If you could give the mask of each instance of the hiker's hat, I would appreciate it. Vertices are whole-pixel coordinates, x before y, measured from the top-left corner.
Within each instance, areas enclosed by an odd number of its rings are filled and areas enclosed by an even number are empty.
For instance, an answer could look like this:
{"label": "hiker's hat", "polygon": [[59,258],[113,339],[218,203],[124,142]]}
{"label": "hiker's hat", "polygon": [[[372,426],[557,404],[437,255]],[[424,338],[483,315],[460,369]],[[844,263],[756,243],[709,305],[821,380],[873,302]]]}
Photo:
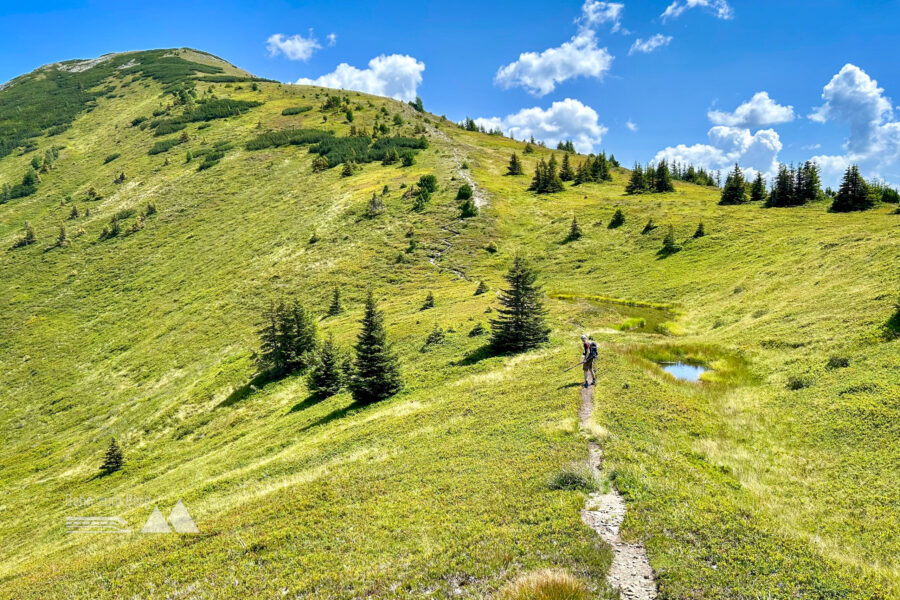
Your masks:
{"label": "hiker's hat", "polygon": [[587,338],[586,334],[582,334],[581,337],[582,340],[587,340]]}

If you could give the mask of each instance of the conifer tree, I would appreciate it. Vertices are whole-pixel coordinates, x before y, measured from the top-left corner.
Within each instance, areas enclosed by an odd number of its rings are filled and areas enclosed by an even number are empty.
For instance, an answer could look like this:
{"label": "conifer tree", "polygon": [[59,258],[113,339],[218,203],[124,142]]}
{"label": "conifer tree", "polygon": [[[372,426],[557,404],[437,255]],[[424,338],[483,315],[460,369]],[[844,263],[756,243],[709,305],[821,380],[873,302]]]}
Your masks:
{"label": "conifer tree", "polygon": [[567,238],[568,241],[574,241],[582,237],[583,233],[579,226],[577,222],[577,219],[574,215],[571,223],[569,232]]}
{"label": "conifer tree", "polygon": [[69,215],[70,220],[79,218],[80,215],[77,206],[73,205]]}
{"label": "conifer tree", "polygon": [[674,227],[670,224],[666,235],[664,238],[662,248],[660,252],[665,255],[674,253],[682,249],[676,243],[674,231]]}
{"label": "conifer tree", "polygon": [[339,351],[333,340],[333,336],[329,335],[320,349],[315,355],[308,377],[307,385],[310,392],[321,398],[332,396],[340,391],[343,384],[344,375]]}
{"label": "conifer tree", "polygon": [[560,181],[572,181],[575,176],[571,168],[569,158],[569,153],[565,153],[563,157],[559,175]]}
{"label": "conifer tree", "polygon": [[757,172],[756,177],[751,187],[750,198],[750,202],[760,202],[765,201],[767,196],[765,180],[761,172]]}
{"label": "conifer tree", "polygon": [[502,308],[498,309],[499,317],[491,321],[492,336],[491,345],[494,350],[500,352],[518,352],[533,348],[549,340],[549,329],[545,323],[546,312],[543,306],[541,288],[536,284],[537,274],[524,258],[516,256],[513,265],[505,277],[510,287],[500,292],[500,301]]}
{"label": "conifer tree", "polygon": [[706,236],[704,226],[702,222],[701,221],[698,225],[697,229],[693,235],[693,238],[698,238]]}
{"label": "conifer tree", "polygon": [[744,178],[741,170],[737,163],[735,163],[734,169],[727,177],[721,196],[719,203],[721,205],[734,205],[746,203],[748,200]]}
{"label": "conifer tree", "polygon": [[122,450],[116,442],[114,438],[112,438],[104,457],[100,470],[105,474],[110,474],[121,469],[124,464],[124,456]]}
{"label": "conifer tree", "polygon": [[384,208],[383,202],[381,198],[374,192],[372,196],[368,202],[366,212],[367,216],[371,218],[375,217],[382,213]]}
{"label": "conifer tree", "polygon": [[577,167],[574,179],[574,184],[578,185],[592,181],[591,168],[592,162],[589,156]]}
{"label": "conifer tree", "polygon": [[479,284],[476,289],[474,295],[479,295],[489,292],[488,287],[485,283],[484,281],[480,281]]}
{"label": "conifer tree", "polygon": [[523,174],[523,171],[521,163],[515,152],[511,156],[507,170],[507,174],[514,176]]}
{"label": "conifer tree", "polygon": [[425,300],[420,310],[425,310],[433,308],[435,304],[434,296],[432,291],[429,291],[426,296]]}
{"label": "conifer tree", "polygon": [[398,363],[388,344],[383,315],[378,309],[373,294],[369,292],[365,306],[365,312],[361,323],[362,327],[355,346],[355,356],[349,386],[355,401],[362,403],[367,403],[379,401],[389,397],[398,392],[402,386],[402,380]]}
{"label": "conifer tree", "polygon": [[333,289],[331,302],[328,309],[328,316],[334,316],[338,315],[343,312],[343,308],[341,303],[341,299],[340,290],[336,285]]}
{"label": "conifer tree", "polygon": [[630,179],[625,189],[626,193],[631,195],[636,194],[641,194],[644,190],[644,182],[643,169],[639,163],[636,162],[632,170]]}
{"label": "conifer tree", "polygon": [[543,193],[547,186],[548,170],[546,162],[542,159],[536,164],[535,171],[529,190],[539,193]]}
{"label": "conifer tree", "polygon": [[591,174],[593,181],[599,182],[612,180],[611,174],[609,168],[609,163],[605,154],[605,152],[601,152],[591,163]]}
{"label": "conifer tree", "polygon": [[614,214],[608,226],[609,229],[617,228],[624,224],[626,219],[624,214],[621,209],[617,209]]}
{"label": "conifer tree", "polygon": [[874,206],[874,200],[870,197],[868,186],[860,173],[857,165],[851,165],[846,171],[843,177],[841,185],[835,197],[830,210],[834,212],[845,212],[866,210]]}
{"label": "conifer tree", "polygon": [[57,241],[57,247],[65,247],[69,245],[69,242],[67,237],[67,233],[64,225],[60,225],[59,233]]}
{"label": "conifer tree", "polygon": [[788,169],[787,165],[780,164],[778,172],[770,194],[766,202],[766,207],[777,207],[792,206],[794,203],[794,174]]}
{"label": "conifer tree", "polygon": [[654,185],[654,190],[658,193],[672,192],[674,189],[667,161],[665,160],[661,160],[656,169]]}
{"label": "conifer tree", "polygon": [[616,160],[614,154],[611,154],[609,158],[609,163],[610,167],[612,167],[616,168],[620,167],[620,163]]}
{"label": "conifer tree", "polygon": [[795,185],[795,204],[799,205],[819,200],[822,196],[821,184],[818,166],[814,163],[810,161],[806,161],[797,171]]}
{"label": "conifer tree", "polygon": [[558,163],[554,154],[551,157],[547,165],[544,193],[554,193],[563,191],[564,187],[558,173]]}
{"label": "conifer tree", "polygon": [[287,353],[286,367],[288,372],[294,372],[308,367],[312,357],[318,348],[319,339],[316,321],[314,315],[295,299],[286,312],[286,322],[282,326],[282,333],[287,336]]}

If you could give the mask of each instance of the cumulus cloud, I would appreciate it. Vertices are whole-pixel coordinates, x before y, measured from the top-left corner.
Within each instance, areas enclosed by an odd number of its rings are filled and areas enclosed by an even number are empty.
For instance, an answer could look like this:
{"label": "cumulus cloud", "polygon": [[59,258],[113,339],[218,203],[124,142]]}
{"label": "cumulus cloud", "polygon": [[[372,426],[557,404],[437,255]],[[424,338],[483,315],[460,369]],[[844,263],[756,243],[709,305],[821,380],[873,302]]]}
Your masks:
{"label": "cumulus cloud", "polygon": [[525,52],[520,54],[517,60],[499,68],[495,76],[495,83],[507,89],[514,87],[523,87],[535,96],[543,96],[553,91],[558,84],[576,77],[593,77],[601,79],[610,68],[614,58],[606,48],[599,48],[594,28],[601,24],[612,23],[612,31],[618,31],[621,27],[620,20],[624,5],[620,3],[601,2],[593,0],[586,0],[582,7],[582,14],[576,21],[579,30],[571,39],[557,47],[549,48],[541,52]]}
{"label": "cumulus cloud", "polygon": [[687,10],[698,7],[706,9],[714,13],[717,18],[727,20],[733,18],[733,10],[726,0],[674,0],[661,15],[663,21],[676,18],[682,15]]}
{"label": "cumulus cloud", "polygon": [[713,124],[741,128],[754,129],[792,121],[795,117],[793,107],[780,105],[773,101],[765,90],[757,93],[748,101],[738,106],[734,112],[708,111],[708,117]]}
{"label": "cumulus cloud", "polygon": [[598,149],[608,129],[599,122],[598,114],[595,110],[574,99],[568,98],[562,101],[553,102],[549,108],[545,109],[538,107],[523,109],[516,113],[503,117],[479,118],[474,120],[478,125],[490,130],[500,129],[505,135],[518,139],[529,139],[533,137],[544,142],[552,148],[561,141],[572,140],[575,147],[579,152],[588,153]]}
{"label": "cumulus cloud", "polygon": [[369,61],[368,68],[360,69],[343,62],[333,72],[314,79],[301,78],[295,83],[300,84],[352,90],[388,97],[404,101],[414,100],[417,94],[417,88],[421,83],[425,64],[408,55],[380,55]]}
{"label": "cumulus cloud", "polygon": [[291,60],[307,61],[321,46],[313,35],[312,30],[310,30],[308,38],[298,34],[288,37],[283,34],[279,33],[271,35],[267,40],[267,47],[272,57],[281,54]]}
{"label": "cumulus cloud", "polygon": [[638,130],[638,126],[630,119],[626,122],[626,126],[630,131],[635,132]]}
{"label": "cumulus cloud", "polygon": [[540,97],[552,92],[559,83],[580,76],[601,78],[610,69],[614,57],[606,49],[598,47],[596,36],[592,30],[583,30],[567,42],[558,47],[550,48],[539,53],[533,52],[522,53],[517,60],[499,69],[495,77],[495,82],[505,88],[518,86],[526,88],[530,93]]}
{"label": "cumulus cloud", "polygon": [[778,162],[777,157],[783,146],[777,132],[771,129],[765,129],[752,133],[748,129],[724,126],[714,126],[708,132],[709,144],[697,144],[690,146],[682,144],[662,150],[655,157],[653,161],[666,160],[692,164],[713,170],[728,169],[735,163],[739,164],[753,175],[757,172],[770,176],[777,172]]}
{"label": "cumulus cloud", "polygon": [[658,33],[645,40],[638,38],[632,45],[629,51],[629,56],[636,52],[645,53],[650,53],[659,48],[667,45],[672,41],[673,37],[671,36],[665,36]]}
{"label": "cumulus cloud", "polygon": [[335,33],[329,33],[326,37],[327,42],[328,46],[333,46],[336,44],[337,36]]}
{"label": "cumulus cloud", "polygon": [[863,70],[853,64],[846,64],[824,88],[822,97],[825,103],[815,109],[809,118],[820,123],[835,121],[847,123],[849,127],[849,135],[844,145],[845,154],[841,156],[825,155],[813,157],[822,168],[824,178],[832,182],[850,164],[858,164],[868,175],[885,178],[893,183],[900,181],[900,121],[896,121],[891,100],[885,96],[883,88]]}
{"label": "cumulus cloud", "polygon": [[602,24],[608,23],[612,23],[611,32],[618,32],[621,28],[621,16],[624,9],[624,3],[604,2],[593,0],[586,0],[582,8],[582,16],[576,21],[581,29],[592,29]]}

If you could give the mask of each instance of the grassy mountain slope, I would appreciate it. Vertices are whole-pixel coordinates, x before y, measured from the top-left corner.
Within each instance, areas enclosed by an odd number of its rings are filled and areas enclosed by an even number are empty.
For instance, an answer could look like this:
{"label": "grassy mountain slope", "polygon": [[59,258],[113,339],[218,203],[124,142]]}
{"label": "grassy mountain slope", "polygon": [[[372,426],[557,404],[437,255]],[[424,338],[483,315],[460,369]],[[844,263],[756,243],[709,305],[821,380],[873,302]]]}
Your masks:
{"label": "grassy mountain slope", "polygon": [[[3,508],[0,595],[12,597],[243,597],[251,594],[320,597],[485,597],[524,571],[562,565],[601,591],[610,553],[580,521],[581,491],[550,491],[547,478],[587,453],[577,429],[577,374],[560,372],[577,358],[577,333],[592,332],[602,343],[594,431],[630,508],[624,533],[645,540],[663,597],[890,597],[900,592],[896,473],[900,391],[900,342],[885,333],[897,296],[900,221],[886,206],[863,214],[834,215],[817,205],[793,209],[716,206],[717,191],[679,183],[671,195],[625,197],[625,169],[609,184],[585,184],[548,197],[527,192],[529,177],[504,177],[506,159],[522,144],[469,131],[395,101],[347,91],[357,127],[385,121],[395,135],[417,136],[424,126],[429,144],[410,167],[369,162],[348,178],[337,167],[314,174],[306,145],[247,151],[245,142],[269,130],[304,128],[350,132],[344,113],[323,108],[328,89],[245,81],[195,81],[213,75],[249,76],[209,55],[182,49],[176,56],[219,72],[188,71],[171,80],[147,75],[173,51],[117,55],[108,73],[79,72],[92,96],[61,133],[25,137],[0,160],[0,183],[17,184],[33,158],[56,146],[59,155],[31,195],[0,204],[0,360]],[[299,376],[252,388],[260,313],[269,299],[291,293],[324,316],[332,286],[340,287],[348,310],[319,324],[347,349],[356,335],[366,288],[375,290],[402,365],[406,387],[399,396],[374,406],[356,407],[346,393],[314,403]],[[540,269],[554,331],[546,348],[514,357],[490,357],[472,328],[489,321],[506,267],[517,250],[529,254]],[[182,498],[202,532],[197,536],[66,534],[66,516],[120,515],[137,531],[150,512],[148,506],[72,507],[66,498],[129,496],[149,498],[165,513]],[[263,103],[226,118],[190,122],[169,136],[156,136],[149,122],[182,114],[171,93],[192,84],[200,97]],[[715,369],[702,386],[680,383],[660,373],[653,360],[680,356],[699,358]],[[489,201],[476,218],[460,221],[455,195],[466,169]],[[125,445],[126,469],[109,477],[96,477],[101,455],[113,435]],[[439,190],[421,213],[402,194],[426,173],[438,176]],[[674,225],[684,250],[664,259],[657,254],[665,228],[640,234],[650,217],[659,225]],[[41,95],[46,67],[0,91],[0,107],[11,93]],[[673,304],[674,312],[604,302],[588,296]],[[445,343],[422,352],[423,341],[436,324],[449,332]],[[384,214],[367,218],[366,203],[387,185]],[[619,332],[614,328],[635,315],[664,325]],[[35,228],[37,243],[11,250],[26,220]],[[563,242],[574,214],[586,232],[581,241]],[[100,239],[116,213],[124,215],[119,236]],[[189,137],[161,154],[147,154],[155,142]],[[218,164],[197,170],[216,146],[227,149]],[[616,207],[627,215],[624,227],[606,228]],[[428,289],[434,292],[436,308],[419,310]],[[70,245],[53,246],[64,222]],[[525,156],[526,172],[549,150]],[[701,219],[710,235],[688,239]],[[846,368],[827,368],[831,356],[849,360]],[[149,202],[158,209],[135,228]],[[492,293],[472,295],[482,279]],[[284,108],[312,108],[286,117]]]}

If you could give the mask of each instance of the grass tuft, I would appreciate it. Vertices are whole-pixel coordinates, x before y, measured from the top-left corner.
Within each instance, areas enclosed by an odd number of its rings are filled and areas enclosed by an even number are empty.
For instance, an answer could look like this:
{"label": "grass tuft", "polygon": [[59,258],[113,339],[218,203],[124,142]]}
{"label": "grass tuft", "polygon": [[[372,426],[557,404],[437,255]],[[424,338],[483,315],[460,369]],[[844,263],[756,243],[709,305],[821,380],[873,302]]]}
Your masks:
{"label": "grass tuft", "polygon": [[546,569],[523,575],[503,588],[498,595],[498,600],[589,600],[591,596],[590,591],[585,583],[567,571],[559,569]]}

